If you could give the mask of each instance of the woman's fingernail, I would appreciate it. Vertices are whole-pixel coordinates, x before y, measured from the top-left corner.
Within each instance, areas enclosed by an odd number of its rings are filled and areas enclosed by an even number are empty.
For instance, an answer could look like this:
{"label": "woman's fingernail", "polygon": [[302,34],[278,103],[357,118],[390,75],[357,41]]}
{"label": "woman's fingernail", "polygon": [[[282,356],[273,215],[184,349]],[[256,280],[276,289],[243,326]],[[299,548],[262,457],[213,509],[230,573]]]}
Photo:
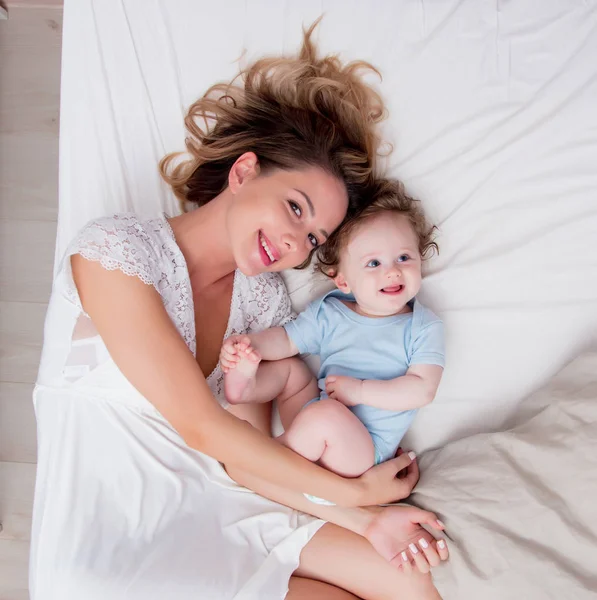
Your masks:
{"label": "woman's fingernail", "polygon": [[416,457],[416,453],[414,451],[410,451],[409,450],[408,455],[411,460],[414,460]]}
{"label": "woman's fingernail", "polygon": [[445,527],[445,525],[441,520],[437,519],[436,521],[439,526],[443,528]]}
{"label": "woman's fingernail", "polygon": [[409,561],[407,553],[403,551],[401,554],[403,562],[407,562]]}
{"label": "woman's fingernail", "polygon": [[445,541],[443,540],[439,540],[437,543],[438,548],[443,549],[446,547]]}
{"label": "woman's fingernail", "polygon": [[419,545],[424,549],[428,548],[428,542],[423,538],[422,537],[419,541]]}
{"label": "woman's fingernail", "polygon": [[412,543],[410,545],[409,543],[409,548],[412,554],[414,555],[418,554],[419,551],[416,545]]}

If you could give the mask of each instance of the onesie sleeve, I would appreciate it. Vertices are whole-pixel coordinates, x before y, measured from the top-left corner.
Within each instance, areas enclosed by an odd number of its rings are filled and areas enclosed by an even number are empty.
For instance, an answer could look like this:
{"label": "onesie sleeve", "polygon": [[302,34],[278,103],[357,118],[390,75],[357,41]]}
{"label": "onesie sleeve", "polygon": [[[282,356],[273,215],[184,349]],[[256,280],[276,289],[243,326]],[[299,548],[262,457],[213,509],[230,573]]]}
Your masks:
{"label": "onesie sleeve", "polygon": [[295,320],[289,322],[284,326],[288,335],[301,354],[319,354],[323,337],[323,321],[320,317],[320,312],[323,300],[319,299],[309,304],[305,310],[299,314]]}

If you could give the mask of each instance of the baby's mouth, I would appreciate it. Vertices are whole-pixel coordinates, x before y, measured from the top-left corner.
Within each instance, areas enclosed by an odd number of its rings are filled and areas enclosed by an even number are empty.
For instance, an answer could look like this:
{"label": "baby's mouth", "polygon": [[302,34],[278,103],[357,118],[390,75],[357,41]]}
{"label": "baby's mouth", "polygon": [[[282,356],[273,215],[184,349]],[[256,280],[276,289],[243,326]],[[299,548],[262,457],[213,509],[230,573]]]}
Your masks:
{"label": "baby's mouth", "polygon": [[389,286],[382,289],[381,290],[382,293],[390,295],[395,295],[399,294],[403,291],[404,287],[404,285],[397,285],[395,286]]}

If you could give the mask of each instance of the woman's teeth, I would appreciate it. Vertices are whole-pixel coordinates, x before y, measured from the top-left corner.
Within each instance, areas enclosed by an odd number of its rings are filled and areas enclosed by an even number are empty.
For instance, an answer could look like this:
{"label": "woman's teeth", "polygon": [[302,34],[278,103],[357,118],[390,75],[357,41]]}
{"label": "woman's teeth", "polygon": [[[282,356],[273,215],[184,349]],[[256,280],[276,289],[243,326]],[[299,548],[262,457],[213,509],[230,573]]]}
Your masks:
{"label": "woman's teeth", "polygon": [[268,257],[272,263],[275,262],[275,259],[263,236],[263,235],[260,234],[260,242],[265,251],[268,256]]}

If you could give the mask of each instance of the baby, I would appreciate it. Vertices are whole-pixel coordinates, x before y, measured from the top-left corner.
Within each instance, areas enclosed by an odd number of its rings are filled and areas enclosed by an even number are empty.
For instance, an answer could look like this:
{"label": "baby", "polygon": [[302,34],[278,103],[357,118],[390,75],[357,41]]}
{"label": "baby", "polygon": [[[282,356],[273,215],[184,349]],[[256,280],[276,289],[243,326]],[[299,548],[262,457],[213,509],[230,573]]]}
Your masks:
{"label": "baby", "polygon": [[[399,183],[385,180],[380,183],[372,203],[356,218],[342,226],[319,251],[319,268],[333,279],[337,289],[310,304],[293,322],[254,334],[229,337],[224,343],[219,357],[225,376],[225,393],[231,404],[269,401],[276,397],[285,434],[278,439],[297,453],[343,476],[356,478],[374,465],[393,458],[418,409],[433,401],[443,372],[444,360],[444,339],[442,321],[415,298],[421,287],[421,265],[428,252],[437,248],[418,202],[408,197]],[[303,361],[288,358],[305,353],[320,355],[321,365],[317,383]]]}

